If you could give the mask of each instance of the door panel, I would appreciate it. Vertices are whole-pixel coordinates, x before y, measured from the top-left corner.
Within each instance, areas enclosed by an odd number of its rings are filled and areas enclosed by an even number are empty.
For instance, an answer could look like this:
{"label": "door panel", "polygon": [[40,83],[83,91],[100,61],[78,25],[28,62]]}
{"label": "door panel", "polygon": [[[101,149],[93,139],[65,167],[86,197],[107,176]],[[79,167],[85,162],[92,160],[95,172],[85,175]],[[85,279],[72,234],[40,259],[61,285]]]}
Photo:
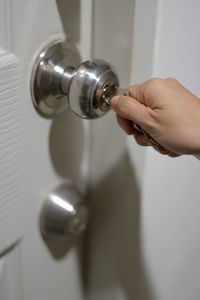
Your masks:
{"label": "door panel", "polygon": [[[23,157],[17,160],[24,165],[20,169],[24,174],[18,176],[23,185],[24,200],[20,199],[21,211],[24,217],[23,222],[23,239],[20,244],[20,248],[10,249],[10,256],[4,256],[10,265],[13,256],[17,263],[7,270],[8,275],[19,273],[19,279],[16,283],[23,292],[23,296],[17,292],[4,298],[4,294],[0,290],[0,296],[3,300],[42,299],[46,300],[61,299],[84,299],[82,284],[80,257],[79,253],[80,241],[69,250],[64,243],[47,241],[42,238],[39,227],[39,217],[44,198],[48,191],[68,178],[72,180],[83,193],[86,189],[88,180],[89,127],[87,122],[75,118],[69,110],[53,120],[42,118],[34,109],[30,94],[30,76],[34,59],[44,45],[49,41],[59,37],[69,36],[79,49],[84,59],[88,59],[91,54],[91,39],[90,32],[86,29],[91,27],[92,1],[57,1],[52,0],[32,1],[21,1],[12,0],[1,3],[2,17],[5,22],[4,35],[1,39],[2,46],[6,47],[8,52],[13,52],[19,64],[21,71],[19,87],[20,91],[19,99],[15,99],[17,104],[20,100],[22,104],[19,110],[23,118],[21,128],[23,139],[21,143]],[[21,256],[21,261],[14,255],[15,251],[19,252]],[[73,14],[75,16],[73,25],[71,22]],[[8,186],[12,189],[12,184],[8,182]],[[20,223],[15,226],[16,232]],[[4,20],[2,15],[6,16]]]}
{"label": "door panel", "polygon": [[[59,9],[61,9],[59,2],[52,1],[32,1],[31,4],[24,1],[23,5],[18,3],[13,8],[13,13],[19,15],[16,21],[18,28],[23,28],[23,46],[14,40],[14,46],[17,53],[24,56],[24,67],[23,88],[26,111],[25,120],[26,128],[24,133],[26,138],[25,149],[25,175],[26,197],[27,201],[25,205],[26,209],[26,228],[25,237],[22,247],[22,252],[24,271],[24,294],[25,299],[82,299],[84,298],[82,289],[80,268],[78,246],[68,250],[63,243],[46,243],[41,237],[39,230],[39,214],[43,199],[48,190],[55,186],[67,177],[73,180],[76,185],[83,190],[84,185],[81,167],[84,159],[84,150],[82,150],[83,155],[79,159],[80,153],[72,151],[77,145],[74,145],[85,138],[83,137],[85,130],[84,123],[76,118],[68,111],[63,116],[59,116],[53,120],[46,120],[36,113],[33,107],[30,97],[29,85],[31,65],[33,57],[44,43],[48,40],[64,34],[63,27],[63,20]],[[64,12],[72,6],[71,14],[75,13],[73,1],[68,1],[62,8]],[[59,156],[67,172],[62,172],[58,159]],[[81,54],[81,32],[79,32],[79,39],[75,41],[79,45]],[[73,140],[73,133],[77,126],[77,139]],[[74,166],[70,163],[80,161],[79,165]],[[78,15],[81,15],[81,7],[79,2],[79,10]]]}
{"label": "door panel", "polygon": [[23,199],[22,184],[22,146],[23,142],[22,127],[22,102],[19,96],[20,68],[20,64],[18,58],[14,55],[4,50],[1,50],[0,55],[0,166],[1,170],[0,175],[0,239],[0,252],[4,251],[19,240],[22,236],[22,219],[21,208]]}
{"label": "door panel", "polygon": [[21,250],[20,244],[19,243],[9,249],[5,252],[3,254],[0,259],[0,295],[1,299],[5,300],[24,299],[23,295],[22,276]]}

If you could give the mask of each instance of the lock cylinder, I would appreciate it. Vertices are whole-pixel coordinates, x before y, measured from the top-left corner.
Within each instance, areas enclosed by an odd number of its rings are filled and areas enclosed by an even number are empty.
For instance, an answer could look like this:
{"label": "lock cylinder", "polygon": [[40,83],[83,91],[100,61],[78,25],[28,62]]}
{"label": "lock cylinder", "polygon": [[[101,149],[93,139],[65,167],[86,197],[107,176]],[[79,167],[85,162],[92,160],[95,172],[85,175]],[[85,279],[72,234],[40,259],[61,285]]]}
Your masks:
{"label": "lock cylinder", "polygon": [[106,102],[105,91],[109,86],[113,86],[113,87],[118,85],[118,79],[116,73],[111,65],[102,60],[98,59],[94,59],[93,61],[87,61],[79,65],[74,74],[72,78],[69,93],[69,104],[73,112],[77,115],[83,118],[97,118],[103,116],[110,108],[109,102]]}

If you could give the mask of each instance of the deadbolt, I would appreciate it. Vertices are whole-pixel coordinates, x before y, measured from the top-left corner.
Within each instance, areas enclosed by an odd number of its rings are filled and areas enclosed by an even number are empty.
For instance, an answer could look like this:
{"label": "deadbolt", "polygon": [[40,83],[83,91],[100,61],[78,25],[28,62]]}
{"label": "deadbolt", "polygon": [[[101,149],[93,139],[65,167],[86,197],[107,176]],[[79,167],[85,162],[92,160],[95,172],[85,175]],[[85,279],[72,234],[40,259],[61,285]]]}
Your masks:
{"label": "deadbolt", "polygon": [[35,62],[32,73],[31,82],[31,93],[34,105],[41,114],[46,117],[51,117],[65,110],[69,105],[72,111],[81,118],[89,118],[87,119],[97,118],[105,114],[110,108],[108,96],[108,92],[118,86],[119,83],[117,73],[111,65],[100,59],[96,59],[80,63],[80,57],[77,49],[69,41],[54,41],[45,47],[38,56]]}
{"label": "deadbolt", "polygon": [[88,222],[89,211],[87,202],[82,195],[69,181],[60,185],[50,192],[47,195],[42,208],[40,216],[40,228],[43,235],[48,238],[56,238],[60,239],[71,240],[75,238],[84,232],[87,226]]}

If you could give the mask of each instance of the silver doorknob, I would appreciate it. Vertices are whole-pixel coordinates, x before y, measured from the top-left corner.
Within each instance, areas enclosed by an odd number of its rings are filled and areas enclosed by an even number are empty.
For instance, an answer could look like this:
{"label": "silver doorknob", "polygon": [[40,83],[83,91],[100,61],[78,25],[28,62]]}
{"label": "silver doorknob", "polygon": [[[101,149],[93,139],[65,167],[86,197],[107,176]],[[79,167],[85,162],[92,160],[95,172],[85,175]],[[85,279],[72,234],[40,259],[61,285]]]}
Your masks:
{"label": "silver doorknob", "polygon": [[70,183],[64,183],[60,185],[47,195],[42,208],[40,216],[40,228],[43,235],[48,238],[73,239],[83,233],[87,227],[89,214],[88,206],[87,202],[77,189]]}
{"label": "silver doorknob", "polygon": [[82,118],[89,118],[87,119],[97,118],[105,114],[110,109],[110,105],[106,95],[107,95],[110,90],[118,86],[119,82],[117,74],[113,67],[106,62],[100,59],[95,59],[91,61],[86,61],[80,64],[80,57],[76,48],[69,42],[59,41],[55,41],[44,48],[38,56],[35,62],[32,73],[31,82],[31,93],[33,102],[37,110],[44,116],[51,117],[65,110],[68,105],[75,114]]}

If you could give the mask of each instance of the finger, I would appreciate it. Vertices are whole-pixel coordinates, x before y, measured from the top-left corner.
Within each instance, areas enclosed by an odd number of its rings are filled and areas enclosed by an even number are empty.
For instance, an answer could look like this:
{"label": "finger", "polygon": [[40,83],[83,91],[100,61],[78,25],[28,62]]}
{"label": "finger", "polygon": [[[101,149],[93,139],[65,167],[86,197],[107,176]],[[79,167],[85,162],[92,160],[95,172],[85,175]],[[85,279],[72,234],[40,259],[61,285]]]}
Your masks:
{"label": "finger", "polygon": [[158,146],[154,144],[152,144],[152,146],[155,150],[161,154],[170,156],[171,157],[176,157],[181,156],[177,154],[168,150],[161,146]]}
{"label": "finger", "polygon": [[[155,108],[155,102],[154,100],[159,93],[163,91],[163,87],[166,85],[163,85],[165,81],[161,78],[151,78],[151,79],[141,84],[135,85],[128,88],[130,96],[134,98],[138,101],[146,106],[150,107]],[[158,103],[156,104],[156,108],[158,108],[160,107],[157,107]]]}
{"label": "finger", "polygon": [[132,121],[129,120],[122,117],[118,115],[116,116],[117,118],[117,120],[120,127],[129,135],[133,134],[134,130]]}
{"label": "finger", "polygon": [[111,100],[111,105],[113,109],[118,115],[122,117],[133,121],[143,127],[145,126],[146,128],[151,121],[149,110],[150,109],[131,97],[122,95],[119,95],[114,97]]}
{"label": "finger", "polygon": [[143,134],[144,133],[141,133],[136,130],[134,130],[133,135],[137,143],[142,146],[152,146],[151,142],[147,140]]}
{"label": "finger", "polygon": [[[151,97],[152,91],[158,90],[161,86],[162,88],[163,82],[164,80],[161,78],[151,78],[151,79],[143,83],[135,85],[133,85],[128,88],[130,96],[138,100],[140,103],[145,104],[147,100],[151,100],[149,98],[150,95]],[[149,95],[150,90],[151,92]],[[148,93],[148,98],[147,96]]]}
{"label": "finger", "polygon": [[170,151],[164,148],[154,144],[152,144],[152,146],[155,150],[161,154],[166,155],[167,155],[171,152]]}
{"label": "finger", "polygon": [[133,85],[129,87],[128,88],[130,96],[136,99],[143,104],[145,103],[144,100],[144,92],[146,85],[146,81],[145,83],[137,84],[138,85]]}
{"label": "finger", "polygon": [[167,155],[171,157],[177,157],[181,155],[171,152]]}
{"label": "finger", "polygon": [[143,133],[138,132],[138,130],[133,127],[133,122],[129,120],[123,118],[118,115],[117,116],[117,120],[120,126],[127,134],[131,135],[131,134],[135,137],[136,141],[139,145],[146,146],[150,146],[151,144],[151,142],[146,139],[143,134]]}

